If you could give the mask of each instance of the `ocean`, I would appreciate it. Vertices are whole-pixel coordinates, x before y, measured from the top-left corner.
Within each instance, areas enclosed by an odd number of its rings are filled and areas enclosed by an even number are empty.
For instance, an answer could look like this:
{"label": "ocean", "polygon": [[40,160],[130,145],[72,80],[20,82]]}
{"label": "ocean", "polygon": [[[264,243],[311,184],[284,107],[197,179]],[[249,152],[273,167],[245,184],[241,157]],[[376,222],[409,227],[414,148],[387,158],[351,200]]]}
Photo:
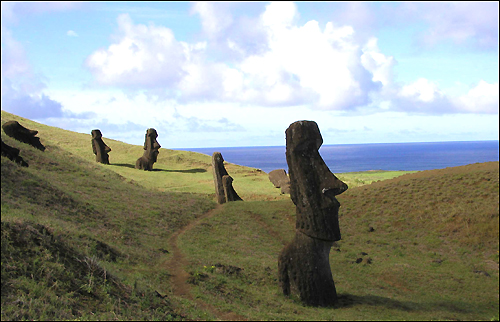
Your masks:
{"label": "ocean", "polygon": [[[427,170],[444,168],[491,161],[499,161],[499,140],[485,141],[436,142],[416,143],[353,144],[337,145],[322,145],[319,151],[324,161],[333,173],[339,173],[375,170]],[[261,146],[259,147],[221,147],[188,149],[192,151],[202,153],[211,156],[215,151],[220,152],[226,162],[260,169],[267,173],[276,169],[284,169],[288,171],[284,146]]]}

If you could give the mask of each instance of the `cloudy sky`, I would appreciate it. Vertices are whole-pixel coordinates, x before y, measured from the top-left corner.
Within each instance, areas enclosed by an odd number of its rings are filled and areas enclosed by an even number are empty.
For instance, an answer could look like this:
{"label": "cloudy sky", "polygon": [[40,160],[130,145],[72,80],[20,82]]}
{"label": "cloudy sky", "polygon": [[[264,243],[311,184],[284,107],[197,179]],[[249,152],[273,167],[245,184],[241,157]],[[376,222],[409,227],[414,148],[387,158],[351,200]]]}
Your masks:
{"label": "cloudy sky", "polygon": [[11,2],[1,1],[1,80],[2,110],[64,129],[90,134],[92,129],[100,128],[104,137],[141,145],[147,128],[156,128],[163,148],[181,148],[285,145],[285,129],[296,120],[315,120],[327,144],[499,140],[499,33],[498,2],[185,2]]}

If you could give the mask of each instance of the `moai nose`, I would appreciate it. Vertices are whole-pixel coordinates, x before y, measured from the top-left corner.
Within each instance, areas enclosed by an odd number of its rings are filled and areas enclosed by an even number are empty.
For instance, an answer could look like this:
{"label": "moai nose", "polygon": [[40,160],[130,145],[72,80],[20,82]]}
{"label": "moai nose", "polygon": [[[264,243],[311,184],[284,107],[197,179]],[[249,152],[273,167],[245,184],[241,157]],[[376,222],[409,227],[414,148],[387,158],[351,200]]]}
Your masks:
{"label": "moai nose", "polygon": [[348,186],[343,181],[339,180],[336,176],[331,173],[328,174],[330,175],[325,176],[324,180],[322,181],[321,188],[321,192],[326,196],[330,198],[331,198],[344,192],[348,189]]}

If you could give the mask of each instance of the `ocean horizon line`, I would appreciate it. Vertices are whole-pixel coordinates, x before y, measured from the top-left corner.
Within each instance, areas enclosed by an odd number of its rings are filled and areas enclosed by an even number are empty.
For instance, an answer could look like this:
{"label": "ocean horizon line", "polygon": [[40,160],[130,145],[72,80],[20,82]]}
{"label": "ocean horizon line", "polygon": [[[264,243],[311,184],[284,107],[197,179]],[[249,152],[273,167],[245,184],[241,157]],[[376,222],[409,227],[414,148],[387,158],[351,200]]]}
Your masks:
{"label": "ocean horizon line", "polygon": [[[415,144],[438,143],[461,143],[484,142],[500,142],[497,138],[497,140],[490,139],[492,140],[471,140],[449,141],[426,141],[404,142],[390,142],[368,143],[339,143],[331,144],[323,143],[322,146],[337,146],[360,145],[390,145],[395,144],[393,145],[404,144]],[[187,149],[211,149],[226,148],[230,149],[239,148],[275,148],[286,147],[286,145],[254,145],[252,146],[215,146],[205,147],[177,148],[173,148],[169,147],[168,149],[175,150],[190,151]]]}

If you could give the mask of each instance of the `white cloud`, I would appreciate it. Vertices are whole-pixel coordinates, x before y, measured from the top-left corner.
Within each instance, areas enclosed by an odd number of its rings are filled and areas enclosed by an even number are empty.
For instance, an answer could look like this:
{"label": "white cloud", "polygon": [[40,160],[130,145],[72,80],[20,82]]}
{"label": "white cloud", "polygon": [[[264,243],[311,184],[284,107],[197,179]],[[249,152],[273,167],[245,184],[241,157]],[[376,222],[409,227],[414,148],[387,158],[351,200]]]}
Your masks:
{"label": "white cloud", "polygon": [[118,16],[118,25],[120,32],[119,41],[111,45],[106,49],[100,49],[89,56],[86,61],[86,65],[94,75],[99,83],[111,85],[127,85],[148,87],[171,86],[177,83],[185,76],[185,72],[182,68],[186,61],[186,47],[180,42],[176,40],[172,31],[168,28],[151,24],[147,26],[139,24],[135,25],[127,14]]}
{"label": "white cloud", "polygon": [[370,38],[363,48],[363,53],[361,56],[361,62],[364,67],[365,68],[372,73],[373,77],[372,80],[375,82],[381,82],[385,86],[391,85],[393,78],[393,67],[396,62],[392,56],[387,56],[381,53],[377,45],[377,39],[373,37],[374,38]]}
{"label": "white cloud", "polygon": [[499,83],[488,84],[486,81],[481,80],[476,87],[472,88],[467,94],[461,96],[457,99],[455,104],[464,111],[475,113],[479,113],[498,114],[499,110]]}
{"label": "white cloud", "polygon": [[68,30],[66,34],[67,36],[74,37],[78,37],[78,35],[75,31],[71,30]]}
{"label": "white cloud", "polygon": [[438,89],[436,85],[432,82],[424,78],[419,78],[418,80],[411,84],[402,87],[401,91],[400,91],[399,95],[408,98],[412,98],[418,101],[427,103],[432,102],[438,97],[442,97],[443,95]]}
{"label": "white cloud", "polygon": [[200,14],[203,30],[211,37],[216,36],[219,34],[226,28],[232,24],[233,20],[231,15],[225,7],[225,4],[221,3],[205,2],[195,2],[192,8],[192,12]]}
{"label": "white cloud", "polygon": [[[492,111],[491,98],[473,99],[483,86],[461,98],[449,97],[431,80],[420,78],[409,84],[399,84],[394,81],[393,71],[396,61],[394,57],[386,55],[379,49],[376,38],[372,37],[362,44],[355,36],[355,30],[349,25],[337,25],[329,21],[322,29],[317,21],[311,20],[301,25],[297,24],[299,16],[296,4],[289,2],[273,2],[267,5],[257,20],[235,21],[224,4],[200,2],[194,5],[192,10],[200,16],[205,33],[210,36],[207,41],[192,43],[177,41],[171,29],[161,26],[135,24],[127,14],[118,16],[119,34],[114,37],[115,41],[109,47],[95,51],[85,62],[99,84],[116,85],[129,89],[147,90],[151,93],[183,103],[192,102],[230,102],[266,106],[304,106],[319,110],[361,110],[369,111],[384,110],[406,111],[432,114],[472,111],[487,113]],[[241,31],[243,25],[258,32],[248,34]],[[232,55],[232,59],[217,59],[225,54]],[[258,49],[252,49],[254,43],[259,43]],[[214,59],[214,43],[218,56]]]}

